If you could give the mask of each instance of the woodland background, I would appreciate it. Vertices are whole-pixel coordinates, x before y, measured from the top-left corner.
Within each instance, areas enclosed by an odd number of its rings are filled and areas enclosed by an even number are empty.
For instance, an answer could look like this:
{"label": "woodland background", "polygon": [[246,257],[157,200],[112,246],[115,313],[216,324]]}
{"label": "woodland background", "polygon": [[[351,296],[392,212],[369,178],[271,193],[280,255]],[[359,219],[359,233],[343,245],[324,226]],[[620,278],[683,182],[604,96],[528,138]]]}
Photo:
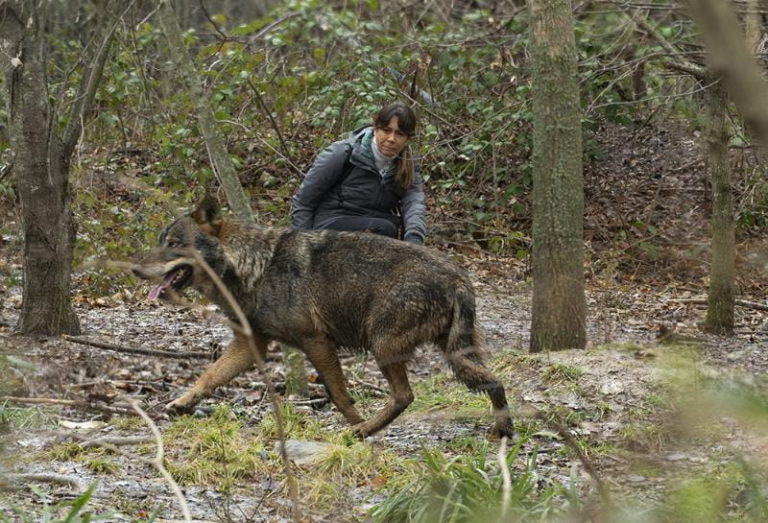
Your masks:
{"label": "woodland background", "polygon": [[[18,184],[24,182],[12,147],[9,78],[4,76],[0,112],[0,391],[1,467],[0,520],[85,520],[88,513],[129,521],[184,517],[171,488],[152,466],[154,439],[125,402],[138,398],[163,433],[166,465],[197,519],[223,521],[453,521],[518,520],[761,521],[768,517],[766,465],[767,270],[768,180],[758,119],[745,120],[710,71],[699,31],[682,5],[670,2],[563,2],[573,16],[583,152],[585,273],[587,304],[587,350],[529,354],[533,193],[533,97],[528,5],[513,1],[236,1],[174,2],[172,9],[193,67],[184,66],[155,2],[51,2],[47,27],[46,92],[56,133],[81,125],[73,137],[68,186],[75,224],[71,297],[83,333],[117,344],[178,351],[214,351],[226,341],[227,329],[205,302],[175,309],[144,303],[146,286],[105,262],[129,260],[154,245],[163,226],[212,188],[224,202],[230,196],[214,173],[200,109],[206,107],[257,223],[286,226],[290,199],[319,149],[362,124],[388,99],[412,99],[421,121],[415,146],[421,158],[430,218],[428,245],[462,262],[475,279],[493,366],[512,392],[521,437],[497,463],[499,444],[483,438],[489,416],[483,399],[461,392],[432,353],[412,369],[421,381],[408,416],[373,442],[355,442],[312,382],[305,395],[285,396],[286,431],[307,456],[286,473],[274,444],[278,437],[262,378],[243,377],[190,418],[164,419],[161,406],[196,376],[206,361],[155,358],[87,348],[57,336],[12,336],[23,306],[24,240]],[[708,334],[704,328],[711,269],[713,192],[707,114],[721,107],[735,240],[733,328],[723,335]],[[763,2],[728,2],[738,14],[744,40],[762,68],[768,43]],[[92,103],[86,112],[69,111],[83,99],[78,87],[90,63],[83,61],[100,41],[98,27],[115,32]],[[381,401],[382,380],[364,360],[350,357],[345,363],[362,409]],[[278,384],[286,380],[279,353],[270,371]],[[70,404],[23,402],[25,398],[59,399]]]}

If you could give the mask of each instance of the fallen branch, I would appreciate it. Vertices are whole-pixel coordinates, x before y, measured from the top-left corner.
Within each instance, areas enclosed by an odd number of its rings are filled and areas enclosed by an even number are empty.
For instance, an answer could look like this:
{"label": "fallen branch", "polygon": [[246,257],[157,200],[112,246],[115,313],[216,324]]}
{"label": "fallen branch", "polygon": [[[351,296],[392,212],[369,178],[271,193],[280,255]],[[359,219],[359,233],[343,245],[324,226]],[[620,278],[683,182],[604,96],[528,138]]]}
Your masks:
{"label": "fallen branch", "polygon": [[566,445],[574,451],[586,471],[594,482],[598,492],[605,506],[610,506],[610,492],[596,468],[578,443],[564,425],[556,419],[552,419],[549,415],[539,410],[536,415],[548,425],[552,426],[561,438],[565,441]]}
{"label": "fallen branch", "polygon": [[[735,300],[735,305],[756,310],[764,311],[768,311],[768,305],[742,300]],[[668,300],[675,303],[703,305],[708,305],[707,299],[702,298],[681,298],[677,299]]]}
{"label": "fallen branch", "polygon": [[52,473],[6,473],[0,483],[0,487],[17,490],[22,488],[27,485],[18,486],[14,483],[27,483],[32,481],[63,484],[72,487],[81,492],[85,490],[85,487],[80,480],[76,477]]}
{"label": "fallen branch", "polygon": [[91,340],[87,338],[67,335],[62,335],[63,339],[71,342],[124,353],[155,356],[179,359],[200,359],[211,360],[211,353],[203,352],[179,352],[159,350],[155,350],[140,348],[133,348],[106,342]]}
{"label": "fallen branch", "polygon": [[0,402],[6,402],[30,404],[52,405],[65,406],[89,409],[112,414],[127,415],[136,415],[129,409],[97,404],[79,400],[66,400],[54,398],[41,398],[6,396],[0,396]]}
{"label": "fallen branch", "polygon": [[133,445],[152,442],[153,438],[149,436],[129,436],[125,437],[115,436],[110,436],[106,437],[102,437],[94,439],[82,441],[79,445],[84,448],[113,446],[115,447],[127,445]]}

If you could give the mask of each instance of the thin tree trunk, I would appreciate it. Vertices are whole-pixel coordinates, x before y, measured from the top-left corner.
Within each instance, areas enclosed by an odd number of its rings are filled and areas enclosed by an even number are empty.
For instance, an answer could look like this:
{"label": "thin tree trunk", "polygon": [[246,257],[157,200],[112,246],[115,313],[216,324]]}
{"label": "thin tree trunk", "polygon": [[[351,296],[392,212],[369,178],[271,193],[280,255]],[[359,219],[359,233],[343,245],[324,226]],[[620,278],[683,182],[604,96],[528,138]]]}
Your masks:
{"label": "thin tree trunk", "polygon": [[[14,170],[21,203],[24,238],[24,272],[22,309],[16,330],[24,334],[78,334],[80,330],[78,320],[71,305],[71,272],[76,226],[71,207],[69,188],[70,159],[80,138],[83,123],[91,107],[114,34],[117,18],[108,28],[106,16],[93,34],[101,40],[94,40],[79,57],[81,81],[73,96],[68,122],[61,135],[57,134],[58,113],[51,107],[47,84],[47,14],[55,7],[53,2],[32,2],[20,0],[0,2],[0,62],[4,70],[9,112],[11,146],[16,155]],[[113,12],[112,6],[104,4],[106,14]]]}
{"label": "thin tree trunk", "polygon": [[[169,0],[164,0],[159,12],[163,30],[168,40],[173,58],[195,103],[199,126],[204,138],[213,169],[225,193],[231,209],[238,218],[247,222],[255,222],[247,196],[243,189],[229,155],[223,135],[219,129],[207,95],[192,60],[186,51],[178,22]],[[286,390],[288,394],[307,395],[307,380],[303,353],[297,349],[283,345],[282,349],[286,368]]]}
{"label": "thin tree trunk", "polygon": [[573,23],[571,0],[531,0],[529,4],[532,64],[533,68],[533,197],[534,201],[532,266],[533,272],[533,301],[530,352],[586,347],[585,323],[586,307],[584,280],[582,150],[579,97],[576,70],[577,59]]}
{"label": "thin tree trunk", "polygon": [[721,334],[732,334],[734,325],[735,293],[735,225],[733,206],[731,175],[727,156],[729,139],[728,124],[727,99],[724,89],[718,83],[705,93],[703,110],[706,116],[704,133],[707,152],[707,161],[713,194],[712,229],[712,258],[705,327],[708,331]]}
{"label": "thin tree trunk", "polygon": [[747,125],[758,138],[764,148],[768,148],[768,85],[763,77],[761,68],[748,48],[735,14],[728,4],[719,0],[687,0],[691,17],[695,20],[701,32],[701,38],[708,52],[707,59],[713,74],[722,79],[726,90],[739,110]]}
{"label": "thin tree trunk", "polygon": [[225,193],[232,212],[241,220],[252,223],[255,221],[247,196],[240,182],[228,152],[225,141],[216,121],[211,106],[193,62],[186,50],[179,25],[172,6],[170,0],[163,0],[159,12],[161,25],[168,41],[173,60],[177,66],[192,100],[195,104],[199,127],[204,138],[212,167]]}
{"label": "thin tree trunk", "polygon": [[70,205],[68,186],[68,161],[50,128],[51,122],[45,71],[46,66],[45,7],[24,6],[24,2],[15,2],[1,13],[0,31],[3,35],[3,49],[12,60],[3,62],[8,93],[11,146],[16,155],[15,162],[16,182],[21,203],[24,244],[23,302],[17,330],[25,334],[78,334],[80,330],[78,320],[71,306],[71,267],[76,229]]}

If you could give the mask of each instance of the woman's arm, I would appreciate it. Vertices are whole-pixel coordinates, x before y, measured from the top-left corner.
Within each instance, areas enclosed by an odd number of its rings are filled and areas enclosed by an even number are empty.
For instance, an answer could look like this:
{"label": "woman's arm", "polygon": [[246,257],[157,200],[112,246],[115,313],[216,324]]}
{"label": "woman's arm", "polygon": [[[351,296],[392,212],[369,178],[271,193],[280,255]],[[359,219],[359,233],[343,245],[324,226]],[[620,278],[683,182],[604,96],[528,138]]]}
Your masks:
{"label": "woman's arm", "polygon": [[416,170],[414,183],[401,199],[401,211],[404,227],[404,234],[403,239],[412,243],[423,244],[427,231],[427,223],[425,197],[422,187],[423,183],[418,167]]}
{"label": "woman's arm", "polygon": [[303,181],[297,192],[292,198],[291,213],[291,223],[293,228],[299,230],[308,230],[313,228],[315,210],[326,195],[338,182],[343,173],[350,146],[347,142],[339,141],[321,151]]}

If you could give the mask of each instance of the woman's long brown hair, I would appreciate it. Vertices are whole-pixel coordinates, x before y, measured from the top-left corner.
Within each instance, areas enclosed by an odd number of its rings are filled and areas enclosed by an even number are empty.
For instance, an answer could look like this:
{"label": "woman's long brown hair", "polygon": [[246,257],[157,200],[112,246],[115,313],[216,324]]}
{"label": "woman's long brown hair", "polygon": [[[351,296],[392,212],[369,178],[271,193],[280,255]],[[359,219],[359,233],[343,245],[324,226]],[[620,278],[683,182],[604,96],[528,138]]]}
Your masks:
{"label": "woman's long brown hair", "polygon": [[[387,127],[392,118],[397,117],[399,129],[405,133],[410,139],[415,133],[417,123],[417,119],[411,107],[401,102],[394,102],[383,107],[375,116],[373,124],[376,129]],[[408,144],[406,144],[405,148],[401,151],[395,175],[395,179],[404,192],[410,189],[415,180],[415,167],[412,153]]]}

